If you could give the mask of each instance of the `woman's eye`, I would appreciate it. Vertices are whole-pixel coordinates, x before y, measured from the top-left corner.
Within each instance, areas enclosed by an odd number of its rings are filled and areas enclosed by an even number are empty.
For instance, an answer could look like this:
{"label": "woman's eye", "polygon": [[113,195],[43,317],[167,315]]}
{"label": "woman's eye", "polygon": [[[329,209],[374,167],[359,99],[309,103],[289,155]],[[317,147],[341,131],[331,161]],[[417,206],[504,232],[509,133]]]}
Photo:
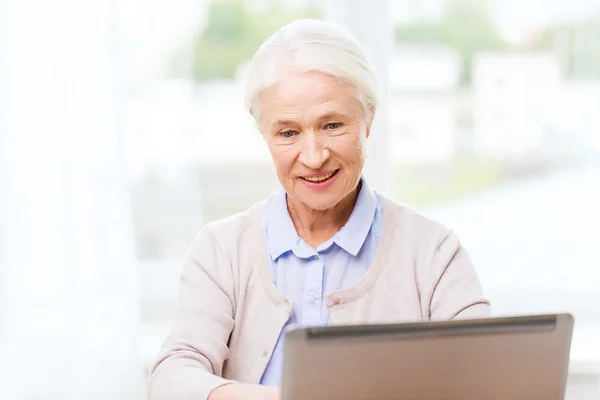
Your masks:
{"label": "woman's eye", "polygon": [[295,134],[295,132],[293,131],[284,131],[280,133],[281,136],[285,138],[290,138],[294,136]]}
{"label": "woman's eye", "polygon": [[325,128],[329,130],[334,130],[340,128],[342,125],[342,123],[329,123],[325,125]]}

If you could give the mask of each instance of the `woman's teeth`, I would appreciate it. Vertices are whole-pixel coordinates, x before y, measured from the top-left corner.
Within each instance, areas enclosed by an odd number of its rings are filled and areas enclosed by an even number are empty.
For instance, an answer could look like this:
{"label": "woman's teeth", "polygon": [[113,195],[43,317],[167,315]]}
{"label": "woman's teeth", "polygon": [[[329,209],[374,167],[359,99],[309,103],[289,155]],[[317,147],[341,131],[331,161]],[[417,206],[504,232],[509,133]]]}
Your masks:
{"label": "woman's teeth", "polygon": [[304,179],[311,182],[315,182],[317,183],[325,181],[332,177],[337,171],[333,171],[325,175],[319,176],[308,177],[304,177]]}

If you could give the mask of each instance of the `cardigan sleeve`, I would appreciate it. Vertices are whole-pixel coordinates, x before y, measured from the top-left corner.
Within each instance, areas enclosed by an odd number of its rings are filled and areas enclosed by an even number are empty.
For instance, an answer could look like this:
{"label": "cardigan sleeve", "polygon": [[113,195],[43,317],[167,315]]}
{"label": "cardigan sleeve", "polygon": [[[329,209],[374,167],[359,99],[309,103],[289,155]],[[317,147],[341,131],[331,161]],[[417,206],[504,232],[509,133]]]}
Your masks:
{"label": "cardigan sleeve", "polygon": [[429,271],[433,274],[431,281],[434,285],[429,303],[429,315],[432,320],[441,320],[459,318],[482,318],[490,316],[490,302],[484,297],[481,285],[470,258],[454,232],[450,231],[436,248],[433,254]]}
{"label": "cardigan sleeve", "polygon": [[195,238],[184,262],[181,274],[179,298],[171,330],[150,370],[148,388],[149,400],[205,400],[214,389],[231,381],[221,378],[223,365],[229,354],[228,341],[234,325],[233,291],[230,264],[208,229],[204,227]]}

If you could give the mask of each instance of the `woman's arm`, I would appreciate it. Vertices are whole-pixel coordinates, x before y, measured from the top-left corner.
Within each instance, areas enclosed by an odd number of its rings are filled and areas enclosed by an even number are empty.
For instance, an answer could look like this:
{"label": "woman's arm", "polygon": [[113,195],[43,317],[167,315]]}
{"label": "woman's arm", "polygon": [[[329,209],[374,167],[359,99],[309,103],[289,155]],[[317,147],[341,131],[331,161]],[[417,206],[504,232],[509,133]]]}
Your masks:
{"label": "woman's arm", "polygon": [[228,358],[228,341],[234,325],[233,284],[229,262],[206,227],[197,235],[185,260],[181,275],[179,300],[171,331],[150,371],[149,384],[149,400],[205,400],[214,389],[230,382],[221,378],[224,361]]}
{"label": "woman's arm", "polygon": [[439,320],[459,318],[482,318],[490,316],[490,303],[484,296],[477,274],[466,251],[461,245],[459,239],[452,231],[439,244],[434,251],[429,270],[432,275],[433,286],[429,304],[429,315],[432,320]]}

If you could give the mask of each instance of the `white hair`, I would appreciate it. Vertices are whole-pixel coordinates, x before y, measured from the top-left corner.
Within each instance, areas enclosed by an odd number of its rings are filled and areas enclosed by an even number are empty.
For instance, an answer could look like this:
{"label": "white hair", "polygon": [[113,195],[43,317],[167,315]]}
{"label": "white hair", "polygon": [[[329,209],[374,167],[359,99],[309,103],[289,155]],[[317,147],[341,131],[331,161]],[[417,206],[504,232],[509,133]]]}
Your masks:
{"label": "white hair", "polygon": [[372,120],[378,103],[379,93],[379,81],[365,52],[354,36],[337,25],[318,20],[308,19],[300,19],[283,27],[266,40],[257,51],[248,66],[246,72],[245,107],[259,120],[258,99],[264,89],[276,83],[284,72],[319,72],[330,76],[352,86],[357,91],[357,99],[362,103],[368,119]]}

